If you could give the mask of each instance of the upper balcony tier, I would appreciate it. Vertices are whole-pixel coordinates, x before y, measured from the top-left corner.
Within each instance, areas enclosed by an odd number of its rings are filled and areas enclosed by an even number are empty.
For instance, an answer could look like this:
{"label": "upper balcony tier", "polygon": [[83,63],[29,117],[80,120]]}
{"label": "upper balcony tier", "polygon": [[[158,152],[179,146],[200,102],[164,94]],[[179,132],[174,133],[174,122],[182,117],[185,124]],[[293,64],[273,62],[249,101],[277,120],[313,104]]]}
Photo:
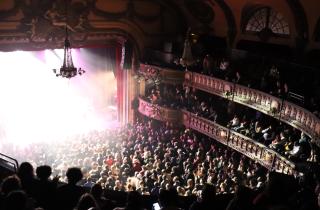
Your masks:
{"label": "upper balcony tier", "polygon": [[[140,71],[146,73],[148,68],[151,73],[155,69],[161,73],[162,80],[164,81],[168,78],[172,78],[172,75],[176,75],[175,80],[177,84],[180,81],[184,81],[184,84],[225,98],[252,108],[282,121],[304,132],[320,147],[320,121],[318,117],[306,109],[290,102],[261,91],[237,84],[210,76],[188,71],[183,72],[172,69],[159,67],[150,65],[140,64]],[[184,80],[181,80],[181,74],[175,74],[174,72],[184,73]]]}

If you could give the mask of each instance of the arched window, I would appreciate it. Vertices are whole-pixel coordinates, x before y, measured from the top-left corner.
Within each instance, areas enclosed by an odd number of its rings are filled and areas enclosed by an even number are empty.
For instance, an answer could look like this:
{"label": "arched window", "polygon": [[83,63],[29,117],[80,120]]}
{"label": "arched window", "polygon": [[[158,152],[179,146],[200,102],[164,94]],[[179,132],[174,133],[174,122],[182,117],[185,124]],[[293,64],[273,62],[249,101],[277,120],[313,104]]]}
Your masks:
{"label": "arched window", "polygon": [[252,15],[248,22],[246,26],[246,31],[251,32],[259,32],[265,28],[266,27],[267,19],[267,8],[263,8],[255,12],[254,15]]}
{"label": "arched window", "polygon": [[288,22],[285,20],[284,16],[271,8],[268,7],[264,7],[259,9],[252,13],[252,14],[248,19],[247,23],[245,26],[245,32],[258,32],[269,31],[271,34],[276,35],[289,36],[290,34],[290,30]]}

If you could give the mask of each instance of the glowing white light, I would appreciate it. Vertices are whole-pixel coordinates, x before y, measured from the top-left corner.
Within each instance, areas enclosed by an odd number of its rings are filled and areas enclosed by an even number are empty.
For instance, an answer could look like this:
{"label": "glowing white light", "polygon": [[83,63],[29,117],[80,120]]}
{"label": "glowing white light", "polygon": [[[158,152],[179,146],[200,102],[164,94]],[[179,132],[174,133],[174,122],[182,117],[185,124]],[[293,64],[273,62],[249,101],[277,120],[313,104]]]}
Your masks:
{"label": "glowing white light", "polygon": [[[105,128],[108,113],[105,113],[104,106],[111,105],[102,102],[99,98],[105,98],[104,94],[115,94],[114,90],[105,92],[109,89],[112,90],[109,85],[115,85],[116,81],[111,72],[102,73],[106,75],[96,75],[92,74],[89,78],[83,77],[72,80],[58,78],[53,74],[52,69],[61,66],[61,57],[63,57],[63,50],[44,50],[42,59],[37,58],[32,52],[25,52],[19,51],[7,53],[0,52],[0,56],[2,68],[0,70],[0,142],[13,142],[21,145],[25,145],[31,142],[50,141],[56,141],[68,136],[80,133],[84,133],[94,129],[100,130]],[[106,77],[110,80],[101,85],[100,76]]]}

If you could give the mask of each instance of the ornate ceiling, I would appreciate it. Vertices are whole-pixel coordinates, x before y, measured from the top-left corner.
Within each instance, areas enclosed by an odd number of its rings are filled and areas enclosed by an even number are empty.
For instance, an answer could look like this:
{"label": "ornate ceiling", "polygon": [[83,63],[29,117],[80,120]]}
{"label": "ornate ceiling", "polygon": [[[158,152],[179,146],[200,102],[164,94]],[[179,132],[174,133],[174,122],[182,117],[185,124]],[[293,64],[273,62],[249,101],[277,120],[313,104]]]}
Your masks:
{"label": "ornate ceiling", "polygon": [[173,36],[186,27],[180,11],[177,6],[169,1],[157,0],[109,0],[107,1],[101,0],[9,0],[2,0],[0,3],[0,50],[30,49],[32,50],[37,49],[62,47],[65,35],[65,26],[66,22],[73,46],[94,45],[99,44],[122,43],[125,39],[129,39],[136,43],[136,46],[142,47],[151,40],[149,39]]}
{"label": "ornate ceiling", "polygon": [[9,51],[18,49],[31,50],[62,47],[65,35],[64,30],[66,21],[72,44],[75,47],[90,45],[99,45],[121,43],[125,40],[130,39],[138,51],[151,46],[160,46],[165,41],[172,40],[183,37],[188,27],[199,33],[205,33],[215,36],[225,38],[230,47],[234,47],[239,40],[258,40],[259,38],[251,34],[243,34],[243,21],[246,17],[247,8],[254,8],[261,5],[271,7],[283,14],[289,21],[291,35],[286,38],[269,39],[268,42],[280,43],[295,47],[315,47],[319,45],[314,36],[317,24],[319,17],[320,2],[316,0],[287,0],[283,1],[275,0],[149,0],[0,0],[0,51]]}

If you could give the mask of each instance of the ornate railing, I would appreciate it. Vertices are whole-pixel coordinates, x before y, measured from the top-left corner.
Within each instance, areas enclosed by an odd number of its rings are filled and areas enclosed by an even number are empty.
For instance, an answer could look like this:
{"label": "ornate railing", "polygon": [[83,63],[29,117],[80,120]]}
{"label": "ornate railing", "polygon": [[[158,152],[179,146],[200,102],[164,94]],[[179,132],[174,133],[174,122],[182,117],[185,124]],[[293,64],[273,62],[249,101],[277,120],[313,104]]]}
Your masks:
{"label": "ornate railing", "polygon": [[139,99],[139,107],[138,109],[140,113],[151,118],[162,121],[165,121],[177,123],[181,123],[181,112],[178,112],[177,110],[159,106],[160,105],[153,104],[146,101],[140,98]]}
{"label": "ornate railing", "polygon": [[185,84],[204,91],[217,95],[247,106],[279,119],[280,120],[304,132],[311,137],[313,141],[317,143],[318,146],[320,146],[320,122],[319,118],[307,110],[299,106],[266,93],[240,85],[230,82],[212,77],[200,74],[191,72],[185,72]]}
{"label": "ornate railing", "polygon": [[139,73],[144,76],[148,78],[149,77],[156,77],[160,79],[162,83],[168,83],[175,84],[180,83],[182,84],[184,80],[184,72],[182,71],[174,70],[166,68],[163,68],[151,65],[145,64],[140,64],[140,66]]}
{"label": "ornate railing", "polygon": [[264,145],[238,133],[216,123],[198,116],[190,112],[183,110],[183,111],[166,108],[150,103],[142,99],[139,99],[139,112],[144,115],[151,118],[162,121],[166,122],[166,121],[179,123],[198,131],[218,141],[223,144],[228,146],[241,153],[258,162],[262,165],[270,170],[274,170],[278,172],[289,174],[295,173],[295,165],[279,154]]}
{"label": "ornate railing", "polygon": [[265,167],[271,170],[287,174],[291,174],[295,173],[295,166],[292,162],[281,156],[281,155],[262,144],[251,139],[241,134],[231,130],[216,123],[203,118],[184,110],[183,113],[183,124],[187,127],[189,127],[202,133],[239,152],[258,162]]}

